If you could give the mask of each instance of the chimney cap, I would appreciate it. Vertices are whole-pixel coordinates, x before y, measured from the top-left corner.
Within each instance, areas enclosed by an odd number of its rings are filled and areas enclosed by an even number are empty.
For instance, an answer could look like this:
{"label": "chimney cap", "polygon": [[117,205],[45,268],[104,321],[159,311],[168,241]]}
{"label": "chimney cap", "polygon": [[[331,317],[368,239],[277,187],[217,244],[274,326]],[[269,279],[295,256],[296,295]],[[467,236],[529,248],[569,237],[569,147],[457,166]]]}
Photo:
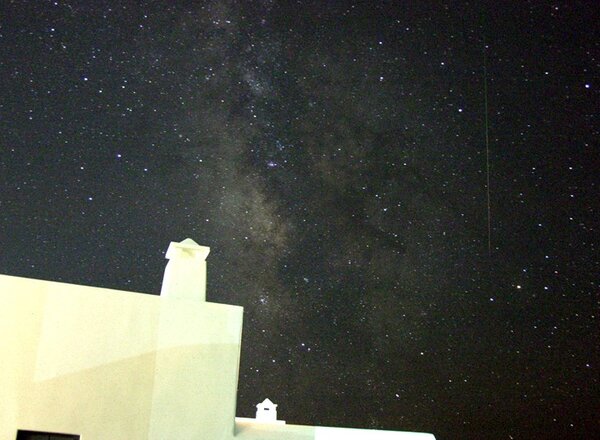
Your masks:
{"label": "chimney cap", "polygon": [[166,253],[166,259],[197,259],[202,261],[206,260],[207,256],[209,255],[210,249],[209,247],[198,245],[195,241],[190,238],[187,238],[180,242],[171,242]]}
{"label": "chimney cap", "polygon": [[267,398],[262,402],[257,404],[256,407],[260,409],[265,407],[274,408],[278,406],[278,405],[273,403],[269,398]]}

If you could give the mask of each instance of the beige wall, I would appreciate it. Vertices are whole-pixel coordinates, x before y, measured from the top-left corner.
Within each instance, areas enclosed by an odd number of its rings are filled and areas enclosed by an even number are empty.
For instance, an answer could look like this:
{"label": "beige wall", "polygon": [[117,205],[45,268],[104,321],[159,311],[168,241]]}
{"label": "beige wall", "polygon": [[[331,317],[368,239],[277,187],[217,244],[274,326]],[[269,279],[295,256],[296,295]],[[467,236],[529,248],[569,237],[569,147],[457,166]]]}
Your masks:
{"label": "beige wall", "polygon": [[23,429],[80,434],[83,440],[104,439],[230,439],[233,431],[242,320],[242,308],[235,306],[171,299],[142,294],[13,277],[0,275],[0,354],[2,398],[0,402],[0,440],[14,440],[17,429]]}
{"label": "beige wall", "polygon": [[330,427],[321,427],[297,425],[283,425],[263,423],[258,423],[248,419],[238,418],[236,421],[236,440],[435,440],[433,434],[412,432],[373,430]]}
{"label": "beige wall", "polygon": [[242,322],[242,307],[148,295],[0,275],[0,440],[14,440],[18,429],[77,434],[84,440],[190,439],[199,440],[376,440],[434,440],[431,434],[256,423],[252,420],[240,419],[234,424]]}

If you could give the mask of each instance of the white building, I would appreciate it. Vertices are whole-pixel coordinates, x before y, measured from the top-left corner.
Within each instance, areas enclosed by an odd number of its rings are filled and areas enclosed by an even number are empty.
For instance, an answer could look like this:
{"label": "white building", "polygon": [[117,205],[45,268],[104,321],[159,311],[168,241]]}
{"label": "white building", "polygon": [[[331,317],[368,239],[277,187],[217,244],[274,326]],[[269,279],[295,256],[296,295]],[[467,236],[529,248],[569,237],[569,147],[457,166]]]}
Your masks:
{"label": "white building", "polygon": [[160,296],[0,275],[0,391],[0,440],[134,440],[138,439],[251,440],[354,440],[433,440],[431,434],[290,425],[277,419],[276,405],[269,401],[257,409],[257,419],[235,418],[243,311],[241,307],[205,302],[207,248],[187,239],[180,243],[171,243],[167,252],[168,262]]}

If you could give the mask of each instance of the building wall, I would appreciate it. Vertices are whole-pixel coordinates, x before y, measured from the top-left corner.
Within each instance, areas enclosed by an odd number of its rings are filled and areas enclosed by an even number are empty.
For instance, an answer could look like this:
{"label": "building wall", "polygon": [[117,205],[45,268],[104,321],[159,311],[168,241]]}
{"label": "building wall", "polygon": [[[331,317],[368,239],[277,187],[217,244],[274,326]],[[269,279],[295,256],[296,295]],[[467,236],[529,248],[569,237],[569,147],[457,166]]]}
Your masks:
{"label": "building wall", "polygon": [[2,400],[0,404],[0,440],[15,440],[17,429],[79,434],[83,440],[102,439],[163,439],[167,438],[220,440],[231,439],[234,423],[242,323],[242,307],[164,298],[156,296],[0,275],[0,355]]}
{"label": "building wall", "polygon": [[235,440],[435,440],[434,435],[427,433],[396,431],[390,431],[363,429],[342,428],[334,427],[320,427],[299,425],[258,423],[248,419],[238,418],[236,422],[236,435]]}

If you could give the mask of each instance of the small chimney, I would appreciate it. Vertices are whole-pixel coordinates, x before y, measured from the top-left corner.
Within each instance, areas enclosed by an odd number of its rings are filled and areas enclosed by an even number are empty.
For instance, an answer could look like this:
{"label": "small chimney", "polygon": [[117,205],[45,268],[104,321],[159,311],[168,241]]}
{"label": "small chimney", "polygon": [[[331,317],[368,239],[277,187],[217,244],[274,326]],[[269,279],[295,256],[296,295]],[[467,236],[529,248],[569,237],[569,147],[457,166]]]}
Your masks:
{"label": "small chimney", "polygon": [[256,414],[256,421],[264,423],[273,423],[282,422],[277,420],[277,404],[274,404],[271,400],[267,398],[262,402],[256,405],[257,409]]}
{"label": "small chimney", "polygon": [[210,251],[210,248],[199,245],[189,238],[179,242],[171,242],[166,253],[166,257],[169,261],[165,269],[161,292],[161,296],[172,298],[202,301],[206,301],[206,259]]}

